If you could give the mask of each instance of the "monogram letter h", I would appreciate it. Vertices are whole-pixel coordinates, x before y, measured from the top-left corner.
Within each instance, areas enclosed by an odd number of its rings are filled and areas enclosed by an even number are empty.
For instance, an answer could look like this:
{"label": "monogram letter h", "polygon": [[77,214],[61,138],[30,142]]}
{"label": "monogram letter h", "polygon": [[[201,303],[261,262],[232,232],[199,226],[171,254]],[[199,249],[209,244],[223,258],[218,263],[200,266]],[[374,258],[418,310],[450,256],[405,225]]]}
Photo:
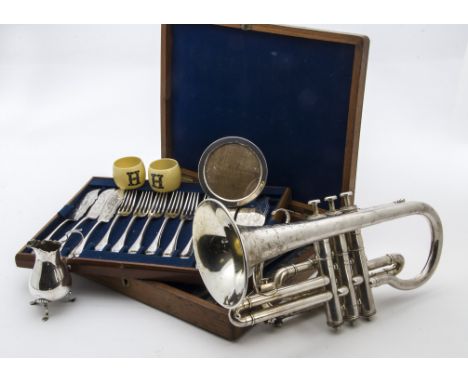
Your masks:
{"label": "monogram letter h", "polygon": [[151,180],[153,188],[159,189],[163,189],[164,188],[162,180],[163,179],[163,175],[161,174],[151,174]]}
{"label": "monogram letter h", "polygon": [[140,182],[140,171],[134,171],[132,172],[127,172],[127,174],[129,182],[128,186],[135,186],[139,184]]}

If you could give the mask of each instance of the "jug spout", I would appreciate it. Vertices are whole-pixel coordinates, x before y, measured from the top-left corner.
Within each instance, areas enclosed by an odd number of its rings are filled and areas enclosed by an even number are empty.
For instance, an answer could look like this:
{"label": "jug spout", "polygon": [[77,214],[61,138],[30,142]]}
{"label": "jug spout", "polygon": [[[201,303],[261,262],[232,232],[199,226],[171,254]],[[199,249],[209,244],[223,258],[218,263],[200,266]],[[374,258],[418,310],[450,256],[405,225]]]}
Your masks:
{"label": "jug spout", "polygon": [[42,261],[46,261],[53,256],[55,256],[60,249],[61,243],[57,241],[47,240],[32,240],[27,243],[27,247],[31,248],[36,256],[36,260],[39,259]]}

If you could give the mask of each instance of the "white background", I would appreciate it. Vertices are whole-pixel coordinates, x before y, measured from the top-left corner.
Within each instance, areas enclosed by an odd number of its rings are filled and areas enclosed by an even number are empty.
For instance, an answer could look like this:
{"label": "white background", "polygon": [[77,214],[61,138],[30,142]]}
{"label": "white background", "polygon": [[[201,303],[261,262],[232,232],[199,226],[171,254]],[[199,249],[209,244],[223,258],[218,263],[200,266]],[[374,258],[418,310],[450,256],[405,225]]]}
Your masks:
{"label": "white background", "polygon": [[[110,175],[112,162],[116,157],[137,154],[147,163],[160,156],[159,82],[160,74],[160,26],[0,26],[0,195],[2,214],[0,225],[0,296],[3,307],[0,319],[0,356],[359,356],[468,356],[468,313],[466,233],[468,154],[468,26],[391,26],[313,25],[317,28],[366,34],[371,38],[371,45],[361,135],[357,181],[357,204],[364,207],[403,198],[428,202],[438,211],[444,224],[443,256],[433,279],[419,289],[407,293],[384,286],[374,291],[378,312],[374,320],[343,327],[336,333],[327,328],[322,310],[289,321],[280,330],[260,324],[233,344],[177,319],[75,276],[74,290],[79,299],[72,305],[53,304],[50,319],[47,323],[40,322],[41,309],[29,306],[27,284],[30,271],[14,267],[14,254],[92,175]],[[422,267],[429,245],[428,228],[421,218],[411,218],[365,230],[364,237],[369,259],[387,252],[402,252],[408,264],[403,275],[410,277]]]}

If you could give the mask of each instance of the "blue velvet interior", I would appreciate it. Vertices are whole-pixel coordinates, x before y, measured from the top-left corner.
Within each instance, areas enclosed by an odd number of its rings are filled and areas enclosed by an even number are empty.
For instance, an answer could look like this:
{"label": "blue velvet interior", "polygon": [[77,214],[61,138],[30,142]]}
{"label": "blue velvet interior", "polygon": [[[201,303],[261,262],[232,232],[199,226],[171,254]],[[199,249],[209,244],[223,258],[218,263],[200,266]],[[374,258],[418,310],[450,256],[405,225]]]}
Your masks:
{"label": "blue velvet interior", "polygon": [[339,193],[341,189],[354,51],[354,45],[329,42],[207,25],[172,25],[171,105],[170,116],[171,145],[170,149],[173,157],[185,168],[196,170],[201,153],[213,141],[223,136],[236,135],[250,139],[259,146],[265,155],[269,168],[268,184],[291,187],[294,199],[305,201],[310,199]]}
{"label": "blue velvet interior", "polygon": [[[128,248],[136,239],[145,222],[145,218],[136,219],[128,235],[126,245],[120,253],[114,253],[109,250],[124,231],[131,217],[119,217],[111,234],[109,244],[104,251],[96,251],[92,249],[96,245],[107,230],[111,223],[101,224],[91,237],[85,249],[81,254],[79,258],[95,259],[125,262],[166,265],[186,267],[195,267],[195,261],[193,256],[185,259],[178,257],[178,251],[171,257],[161,257],[162,251],[169,243],[175,233],[179,220],[174,218],[168,222],[161,240],[161,249],[153,256],[144,255],[144,251],[155,237],[162,222],[163,218],[153,220],[150,224],[143,240],[142,250],[136,254],[127,253]],[[86,193],[95,188],[115,188],[115,182],[110,178],[93,178],[85,189],[73,200],[59,211],[57,217],[50,222],[37,238],[43,239],[66,219],[70,217],[76,205],[78,205]],[[276,206],[285,189],[281,187],[266,187],[260,198],[268,198],[271,212]],[[187,221],[184,225],[179,238],[178,245],[179,251],[183,249],[190,239],[192,228],[191,222]],[[79,234],[74,234],[68,240],[62,250],[62,255],[66,257],[77,244],[80,238]],[[180,190],[188,192],[193,191],[203,192],[198,184],[182,183]],[[55,233],[52,239],[58,239],[72,227],[74,222],[67,223]],[[95,221],[87,220],[76,228],[82,228],[84,235],[90,230]],[[146,183],[140,190],[151,190]],[[267,224],[272,224],[271,216],[267,216]]]}

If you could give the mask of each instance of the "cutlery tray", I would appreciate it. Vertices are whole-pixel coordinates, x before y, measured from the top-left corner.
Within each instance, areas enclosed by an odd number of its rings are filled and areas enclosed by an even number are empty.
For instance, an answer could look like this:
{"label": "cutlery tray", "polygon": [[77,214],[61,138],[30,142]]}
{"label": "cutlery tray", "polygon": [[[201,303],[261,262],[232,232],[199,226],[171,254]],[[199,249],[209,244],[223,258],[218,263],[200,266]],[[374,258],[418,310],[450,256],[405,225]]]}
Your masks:
{"label": "cutlery tray", "polygon": [[[124,232],[131,219],[131,215],[126,217],[119,217],[111,232],[108,246],[103,251],[93,250],[95,246],[112,224],[112,220],[102,224],[89,236],[87,244],[79,257],[68,259],[72,271],[77,270],[83,273],[123,278],[134,278],[182,282],[192,284],[200,284],[201,280],[195,267],[195,261],[193,253],[188,257],[182,258],[178,255],[191,238],[192,226],[192,221],[186,221],[181,230],[178,242],[178,248],[171,257],[163,257],[162,253],[173,237],[180,221],[178,218],[169,220],[162,235],[160,248],[155,255],[145,255],[144,250],[151,242],[158,232],[164,218],[156,218],[151,221],[144,236],[140,251],[135,254],[128,253],[129,246],[137,239],[147,218],[139,218],[135,219],[127,235],[126,244],[120,252],[111,252],[110,248]],[[67,219],[86,194],[93,189],[103,189],[116,188],[113,178],[93,177],[84,188],[53,217],[34,238],[39,240],[45,238]],[[268,212],[266,218],[266,224],[274,224],[270,211],[285,205],[288,200],[288,189],[284,187],[266,187],[260,199],[268,201]],[[25,247],[16,255],[16,264],[21,267],[32,267],[34,258],[31,250]],[[73,248],[79,244],[80,236],[74,233],[67,241],[62,250],[62,256],[68,256]],[[179,190],[183,192],[198,192],[203,195],[200,185],[195,182],[183,182]],[[53,239],[58,239],[72,227],[76,222],[70,221],[65,224],[53,235]],[[84,234],[90,231],[95,221],[87,219],[75,228],[81,228]],[[152,191],[147,183],[138,190],[145,191]]]}

